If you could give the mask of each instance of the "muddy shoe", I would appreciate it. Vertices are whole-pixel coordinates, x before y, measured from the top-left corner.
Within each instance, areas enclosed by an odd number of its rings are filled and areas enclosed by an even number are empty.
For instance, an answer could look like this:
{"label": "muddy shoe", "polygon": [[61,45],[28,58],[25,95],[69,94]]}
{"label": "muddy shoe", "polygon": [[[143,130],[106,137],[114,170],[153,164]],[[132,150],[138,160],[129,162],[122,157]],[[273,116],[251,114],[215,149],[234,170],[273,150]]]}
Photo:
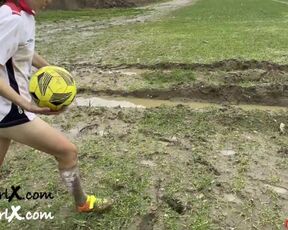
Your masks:
{"label": "muddy shoe", "polygon": [[101,198],[96,198],[96,196],[92,195],[87,195],[87,199],[86,203],[82,206],[78,206],[77,209],[77,211],[82,213],[89,212],[103,213],[108,211],[112,208],[113,204],[113,200],[109,199]]}

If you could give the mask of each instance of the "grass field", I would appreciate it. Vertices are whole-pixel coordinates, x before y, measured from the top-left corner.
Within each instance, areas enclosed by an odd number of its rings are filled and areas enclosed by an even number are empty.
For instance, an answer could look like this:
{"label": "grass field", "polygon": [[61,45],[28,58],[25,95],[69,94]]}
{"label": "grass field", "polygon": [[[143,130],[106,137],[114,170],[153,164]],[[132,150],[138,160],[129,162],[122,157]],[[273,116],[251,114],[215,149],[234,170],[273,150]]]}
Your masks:
{"label": "grass field", "polygon": [[[136,26],[128,31],[124,27],[122,30],[118,28],[113,32],[122,34],[123,38],[122,46],[113,47],[113,40],[103,54],[107,57],[107,63],[114,62],[116,56],[118,57],[120,63],[133,63],[136,61],[142,63],[168,62],[193,63],[197,62],[204,63],[210,63],[219,60],[235,58],[240,59],[249,59],[266,60],[278,63],[287,63],[287,52],[286,39],[288,31],[287,28],[287,6],[268,0],[219,1],[209,0],[204,0],[197,3],[193,6],[184,10],[180,10],[167,19],[159,22],[142,26]],[[116,55],[109,58],[109,57],[112,53]],[[129,47],[124,46],[129,42]],[[118,39],[117,44],[121,44]]]}
{"label": "grass field", "polygon": [[[69,34],[54,33],[53,48],[47,53],[52,54],[62,46],[63,55],[59,54],[58,61],[64,61],[68,58],[75,62],[91,59],[102,64],[114,64],[133,63],[152,64],[162,62],[199,63],[209,63],[220,60],[234,58],[247,60],[251,59],[264,60],[279,63],[287,63],[287,50],[286,39],[288,34],[287,23],[287,5],[276,1],[268,0],[222,0],[218,1],[212,0],[201,0],[190,7],[186,7],[171,14],[163,20],[151,23],[143,23],[127,26],[116,26],[103,30],[94,28],[96,35],[84,36],[82,41],[81,36],[73,38],[73,47],[67,42]],[[45,42],[44,46],[39,45],[45,54],[48,49]]]}
{"label": "grass field", "polygon": [[[138,230],[195,229],[200,230],[215,229],[282,229],[284,220],[288,217],[288,169],[288,132],[279,130],[280,123],[287,124],[287,109],[263,111],[256,110],[246,111],[230,105],[229,96],[232,101],[244,99],[251,103],[278,104],[287,104],[288,74],[287,62],[288,8],[288,0],[199,0],[194,4],[157,18],[157,10],[150,8],[112,9],[69,12],[46,12],[39,16],[38,27],[37,48],[52,64],[63,65],[73,72],[79,88],[79,96],[96,96],[101,93],[153,97],[167,97],[172,100],[179,97],[195,98],[220,102],[223,106],[200,109],[183,106],[163,106],[148,109],[73,107],[67,112],[55,117],[42,118],[66,134],[79,147],[79,164],[84,186],[88,193],[112,197],[116,202],[112,211],[102,215],[90,214],[86,215],[75,213],[72,199],[60,181],[55,159],[18,143],[13,143],[0,173],[0,192],[17,185],[21,186],[20,193],[45,191],[54,194],[54,200],[0,201],[0,211],[21,204],[21,214],[28,212],[50,212],[55,216],[53,220],[14,221],[10,223],[0,220],[0,229],[92,229],[100,230],[121,229]],[[143,16],[155,12],[156,17],[150,21],[142,22]],[[120,70],[114,67],[118,65],[122,66]]]}
{"label": "grass field", "polygon": [[[136,229],[149,229],[149,225],[161,229],[223,229],[234,226],[244,230],[248,225],[257,229],[276,229],[280,227],[287,210],[285,203],[285,194],[278,194],[267,185],[276,186],[284,182],[287,162],[286,150],[287,135],[279,135],[277,124],[286,121],[287,117],[285,112],[272,115],[260,111],[248,112],[232,109],[224,111],[212,108],[202,112],[185,108],[176,108],[162,107],[144,112],[119,109],[112,110],[102,109],[74,109],[68,114],[53,118],[53,123],[67,133],[81,121],[89,121],[99,125],[81,132],[74,140],[79,146],[80,154],[79,158],[84,184],[89,192],[96,192],[102,196],[112,196],[117,202],[112,212],[100,216],[95,214],[83,215],[75,214],[72,201],[60,182],[54,159],[14,143],[5,165],[1,170],[3,174],[1,188],[8,188],[12,185],[22,185],[21,193],[41,191],[52,192],[55,200],[15,201],[8,205],[5,201],[1,203],[1,210],[12,205],[21,205],[22,209],[20,213],[24,215],[25,211],[42,211],[51,212],[56,218],[52,221],[31,221],[21,222],[21,229]],[[1,221],[1,228],[19,229],[20,222],[16,220],[9,224]],[[236,155],[229,157],[218,153],[228,148],[236,151]],[[103,127],[105,131],[104,136],[98,134]],[[269,141],[269,148],[264,144]]]}

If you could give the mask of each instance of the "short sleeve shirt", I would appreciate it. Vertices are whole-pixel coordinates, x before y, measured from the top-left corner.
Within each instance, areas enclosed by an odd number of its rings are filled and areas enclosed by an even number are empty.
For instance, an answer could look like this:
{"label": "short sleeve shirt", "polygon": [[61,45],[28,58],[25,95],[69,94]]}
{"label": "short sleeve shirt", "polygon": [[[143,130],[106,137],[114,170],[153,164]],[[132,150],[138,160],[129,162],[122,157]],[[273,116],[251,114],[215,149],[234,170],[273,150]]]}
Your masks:
{"label": "short sleeve shirt", "polygon": [[[13,9],[13,7],[6,5],[2,5],[0,8],[0,77],[4,79],[11,86],[12,81],[15,83],[13,88],[22,96],[31,102],[31,97],[29,91],[29,80],[31,73],[35,44],[35,21],[34,16],[22,10],[17,9]],[[11,102],[0,96],[0,128],[1,126],[1,122],[7,115],[12,108]],[[36,116],[32,113],[26,111],[21,111],[31,120]],[[11,81],[11,72],[13,72],[13,78]]]}

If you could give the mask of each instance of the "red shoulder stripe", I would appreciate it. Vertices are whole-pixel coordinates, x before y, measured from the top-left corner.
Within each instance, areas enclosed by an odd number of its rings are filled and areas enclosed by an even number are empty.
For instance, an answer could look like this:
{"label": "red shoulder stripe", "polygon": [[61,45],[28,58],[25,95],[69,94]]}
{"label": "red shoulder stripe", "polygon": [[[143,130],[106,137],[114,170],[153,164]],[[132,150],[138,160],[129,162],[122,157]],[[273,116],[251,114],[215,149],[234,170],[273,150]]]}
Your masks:
{"label": "red shoulder stripe", "polygon": [[15,3],[11,2],[6,2],[5,5],[7,5],[12,10],[12,14],[15,15],[16,14],[17,15],[21,15],[21,10]]}

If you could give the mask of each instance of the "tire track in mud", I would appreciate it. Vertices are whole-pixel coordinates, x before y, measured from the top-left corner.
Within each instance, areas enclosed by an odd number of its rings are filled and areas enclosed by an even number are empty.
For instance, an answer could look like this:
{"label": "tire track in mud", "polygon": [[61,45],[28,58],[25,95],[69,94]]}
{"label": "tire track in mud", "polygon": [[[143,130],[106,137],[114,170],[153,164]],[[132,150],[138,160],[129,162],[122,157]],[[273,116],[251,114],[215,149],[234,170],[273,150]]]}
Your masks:
{"label": "tire track in mud", "polygon": [[[143,69],[158,70],[171,70],[176,69],[191,70],[195,70],[199,71],[206,70],[217,71],[215,70],[229,71],[246,70],[253,69],[257,69],[269,71],[277,71],[275,70],[281,71],[288,72],[288,64],[279,64],[267,61],[247,60],[228,59],[226,60],[218,61],[210,64],[196,63],[180,63],[166,62],[149,65],[150,64],[142,64],[138,63],[132,64],[121,64],[116,66],[110,65],[104,65],[88,63],[82,62],[84,63],[78,63],[73,64],[73,67],[84,68],[96,68],[106,70],[128,69],[131,68]],[[69,64],[65,64],[68,66],[69,68]]]}
{"label": "tire track in mud", "polygon": [[[215,103],[230,103],[237,104],[241,103],[250,104],[257,104],[273,106],[288,106],[288,65],[282,65],[265,61],[258,61],[254,60],[244,61],[233,59],[206,64],[194,63],[190,64],[184,63],[160,63],[153,65],[134,64],[114,66],[106,66],[94,65],[90,63],[81,63],[74,66],[75,69],[88,71],[98,70],[113,74],[113,84],[119,80],[127,78],[127,85],[134,77],[122,75],[121,71],[126,71],[132,69],[139,73],[135,73],[135,77],[141,81],[141,71],[152,71],[191,70],[203,73],[204,78],[190,83],[183,82],[172,84],[167,88],[141,88],[130,90],[126,86],[118,88],[110,87],[103,89],[95,87],[93,85],[83,85],[78,88],[78,93],[101,96],[105,96],[130,97],[169,100],[176,98],[191,99],[197,101]],[[219,82],[216,84],[207,82],[205,76],[209,73],[218,72],[222,73],[217,77]],[[240,83],[247,82],[252,84],[244,85]]]}
{"label": "tire track in mud", "polygon": [[156,99],[163,100],[170,100],[174,98],[191,99],[197,101],[215,103],[229,103],[238,104],[242,103],[249,104],[258,104],[272,106],[288,106],[288,86],[283,86],[261,87],[254,87],[243,88],[239,86],[234,85],[206,86],[199,84],[196,85],[192,86],[177,87],[169,89],[150,89],[136,90],[129,92],[118,90],[95,90],[92,88],[85,88],[81,87],[77,90],[79,94],[85,94],[101,96],[131,97]]}

